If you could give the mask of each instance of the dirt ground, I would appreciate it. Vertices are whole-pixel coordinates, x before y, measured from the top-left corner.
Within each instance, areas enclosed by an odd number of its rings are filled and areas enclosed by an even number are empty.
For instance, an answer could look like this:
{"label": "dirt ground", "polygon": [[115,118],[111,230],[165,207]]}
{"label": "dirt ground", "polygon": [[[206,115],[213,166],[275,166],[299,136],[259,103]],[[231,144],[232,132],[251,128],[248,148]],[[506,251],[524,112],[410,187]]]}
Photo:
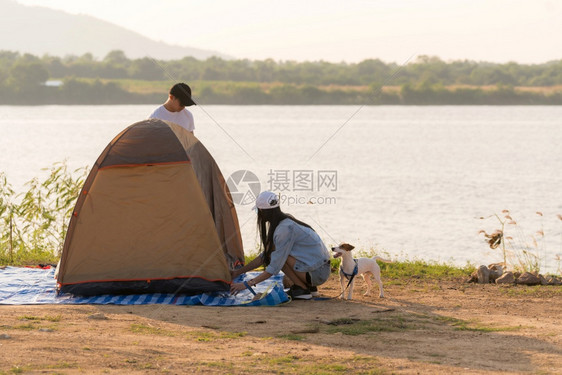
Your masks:
{"label": "dirt ground", "polygon": [[[376,374],[460,374],[509,373],[562,374],[562,287],[536,287],[465,284],[460,280],[431,281],[413,280],[385,280],[385,299],[379,299],[377,294],[363,297],[364,283],[358,279],[353,302],[334,299],[291,302],[279,307],[216,307],[153,305],[143,306],[56,305],[0,306],[0,374],[10,373],[167,373],[172,374],[195,373],[284,373],[317,374],[357,373]],[[333,276],[320,290],[324,297],[337,297],[340,291],[337,278]]]}

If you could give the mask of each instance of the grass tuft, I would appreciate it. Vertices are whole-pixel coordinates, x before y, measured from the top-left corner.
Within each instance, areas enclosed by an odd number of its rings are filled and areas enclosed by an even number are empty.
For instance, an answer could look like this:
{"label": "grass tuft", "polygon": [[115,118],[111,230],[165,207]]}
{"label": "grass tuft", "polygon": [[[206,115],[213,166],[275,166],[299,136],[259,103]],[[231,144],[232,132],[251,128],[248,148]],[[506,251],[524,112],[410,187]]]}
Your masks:
{"label": "grass tuft", "polygon": [[400,315],[380,319],[378,319],[355,321],[351,321],[340,324],[333,327],[328,327],[327,332],[332,334],[339,333],[354,336],[366,334],[373,332],[390,332],[415,329],[415,325],[410,320]]}
{"label": "grass tuft", "polygon": [[501,293],[509,297],[519,298],[524,297],[543,298],[562,297],[562,287],[537,285],[535,286],[509,286],[500,288]]}
{"label": "grass tuft", "polygon": [[293,341],[301,341],[305,340],[305,337],[297,334],[284,334],[286,335],[281,335],[277,336],[278,338]]}
{"label": "grass tuft", "polygon": [[25,330],[33,330],[39,327],[38,326],[38,325],[32,323],[28,323],[26,324],[18,325],[13,327],[14,329]]}
{"label": "grass tuft", "polygon": [[522,326],[516,326],[498,327],[488,326],[481,324],[477,322],[471,322],[451,317],[441,316],[435,318],[438,321],[444,322],[450,325],[457,331],[469,331],[486,333],[497,332],[504,332],[515,331],[519,330],[523,328]]}
{"label": "grass tuft", "polygon": [[130,327],[131,332],[138,334],[149,335],[156,335],[169,336],[171,337],[176,336],[176,333],[171,331],[165,330],[161,328],[151,326],[143,324],[132,324]]}

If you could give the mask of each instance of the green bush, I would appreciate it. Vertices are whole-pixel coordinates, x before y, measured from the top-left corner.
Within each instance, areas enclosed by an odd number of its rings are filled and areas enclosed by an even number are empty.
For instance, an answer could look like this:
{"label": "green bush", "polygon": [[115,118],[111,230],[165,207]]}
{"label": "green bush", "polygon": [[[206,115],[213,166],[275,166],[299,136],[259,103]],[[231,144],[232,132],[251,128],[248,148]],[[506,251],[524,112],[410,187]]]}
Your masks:
{"label": "green bush", "polygon": [[0,173],[0,265],[10,264],[15,265],[46,263],[56,263],[63,247],[68,223],[77,197],[86,177],[86,168],[81,168],[70,173],[65,162],[57,163],[49,169],[49,174],[43,182],[35,178],[26,183],[27,191],[20,194],[15,194],[4,173]]}

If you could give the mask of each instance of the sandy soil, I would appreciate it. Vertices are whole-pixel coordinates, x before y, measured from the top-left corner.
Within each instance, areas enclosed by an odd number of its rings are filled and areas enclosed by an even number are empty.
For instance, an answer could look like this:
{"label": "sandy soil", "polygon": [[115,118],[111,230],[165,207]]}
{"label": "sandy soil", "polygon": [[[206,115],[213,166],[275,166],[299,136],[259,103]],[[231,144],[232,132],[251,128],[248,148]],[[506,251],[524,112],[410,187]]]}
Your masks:
{"label": "sandy soil", "polygon": [[[465,284],[461,281],[425,281],[413,279],[407,281],[385,280],[386,299],[379,299],[377,295],[362,297],[363,281],[358,279],[353,302],[336,299],[292,302],[279,307],[260,307],[142,306],[0,306],[0,373],[253,373],[289,373],[458,374],[509,373],[562,374],[562,287],[532,287]],[[339,295],[339,283],[333,278],[320,290],[325,298]]]}

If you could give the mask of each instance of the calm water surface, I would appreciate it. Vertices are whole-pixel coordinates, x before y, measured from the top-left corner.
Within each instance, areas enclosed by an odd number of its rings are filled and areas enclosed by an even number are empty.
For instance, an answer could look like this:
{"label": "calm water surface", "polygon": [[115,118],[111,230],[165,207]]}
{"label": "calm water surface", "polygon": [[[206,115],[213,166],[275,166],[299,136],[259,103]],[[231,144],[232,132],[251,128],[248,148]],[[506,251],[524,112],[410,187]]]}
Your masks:
{"label": "calm water surface", "polygon": [[[508,208],[519,225],[510,231],[518,243],[527,242],[539,250],[542,266],[553,272],[557,269],[556,254],[562,253],[562,221],[555,216],[562,213],[562,107],[366,107],[344,106],[206,106],[194,108],[196,134],[214,156],[226,178],[240,169],[250,171],[257,177],[263,189],[273,189],[284,195],[284,210],[313,225],[328,246],[343,241],[389,253],[393,257],[422,258],[428,260],[485,263],[501,260],[501,253],[487,249],[478,230],[491,230],[497,227],[496,219],[478,220]],[[62,106],[20,107],[0,106],[0,168],[17,191],[23,191],[25,181],[45,175],[42,169],[65,159],[71,168],[91,166],[104,148],[123,128],[146,117],[154,106]],[[246,252],[254,252],[256,247],[255,215],[249,203],[237,205]],[[241,192],[249,190],[249,184],[242,182],[237,186]],[[535,234],[540,230],[544,230],[544,237]],[[536,247],[530,235],[535,235]]]}

